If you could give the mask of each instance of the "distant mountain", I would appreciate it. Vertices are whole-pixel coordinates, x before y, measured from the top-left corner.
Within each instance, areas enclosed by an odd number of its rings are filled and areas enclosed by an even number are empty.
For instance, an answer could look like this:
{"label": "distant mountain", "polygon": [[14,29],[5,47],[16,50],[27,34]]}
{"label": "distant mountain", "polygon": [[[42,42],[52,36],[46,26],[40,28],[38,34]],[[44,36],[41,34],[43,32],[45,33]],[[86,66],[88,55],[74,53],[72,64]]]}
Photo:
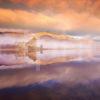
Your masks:
{"label": "distant mountain", "polygon": [[[57,33],[45,32],[39,32],[37,33],[36,33],[32,35],[33,37],[33,41],[34,39],[34,38],[39,39],[44,37],[48,37],[59,40],[67,40],[65,41],[70,40],[75,40],[76,42],[76,40],[80,41],[78,40],[83,41],[93,41],[92,38],[84,36],[76,36],[64,34]],[[32,41],[32,40],[31,39],[31,41]]]}
{"label": "distant mountain", "polygon": [[32,38],[33,39],[31,39],[26,43],[26,47],[27,45],[30,49],[29,50],[31,51],[37,49],[35,50],[39,49],[38,50],[42,49],[46,50],[44,49],[61,49],[76,48],[87,48],[92,47],[92,46],[94,42],[91,38],[83,37],[69,35],[63,34],[52,33],[46,32],[41,32],[34,34]]}

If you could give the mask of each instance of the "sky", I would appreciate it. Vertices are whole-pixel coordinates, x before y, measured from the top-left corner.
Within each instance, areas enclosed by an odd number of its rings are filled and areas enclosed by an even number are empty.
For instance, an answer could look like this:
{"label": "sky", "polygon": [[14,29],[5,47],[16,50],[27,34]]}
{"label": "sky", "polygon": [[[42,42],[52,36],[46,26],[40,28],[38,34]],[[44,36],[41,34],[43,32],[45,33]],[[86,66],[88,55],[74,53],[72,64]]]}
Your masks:
{"label": "sky", "polygon": [[100,0],[0,0],[0,28],[11,29],[17,29],[30,30],[33,32],[53,32],[69,34],[78,35],[93,35],[100,36]]}

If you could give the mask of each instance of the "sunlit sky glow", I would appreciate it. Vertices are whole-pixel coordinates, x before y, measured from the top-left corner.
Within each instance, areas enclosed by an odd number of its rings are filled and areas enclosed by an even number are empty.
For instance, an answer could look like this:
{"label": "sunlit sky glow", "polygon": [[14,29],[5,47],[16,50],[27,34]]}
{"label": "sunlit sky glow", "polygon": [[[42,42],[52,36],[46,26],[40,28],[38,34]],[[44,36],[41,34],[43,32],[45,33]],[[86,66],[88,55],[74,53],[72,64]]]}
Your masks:
{"label": "sunlit sky glow", "polygon": [[53,32],[70,34],[77,35],[96,35],[100,35],[100,0],[0,0],[0,28],[20,29],[32,30],[34,32],[38,32],[42,31]]}

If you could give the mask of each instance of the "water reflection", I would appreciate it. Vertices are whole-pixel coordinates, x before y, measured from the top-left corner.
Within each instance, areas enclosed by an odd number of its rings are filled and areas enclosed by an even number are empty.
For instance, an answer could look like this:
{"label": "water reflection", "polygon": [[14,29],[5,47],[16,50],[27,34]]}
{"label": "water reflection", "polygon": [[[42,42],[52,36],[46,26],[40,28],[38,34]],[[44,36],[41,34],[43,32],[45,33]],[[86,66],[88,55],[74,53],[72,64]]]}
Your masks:
{"label": "water reflection", "polygon": [[[94,98],[98,97],[99,94],[100,96],[100,63],[94,62],[80,62],[82,63],[76,62],[66,62],[68,63],[53,64],[47,65],[43,65],[39,66],[42,68],[38,71],[36,70],[35,65],[28,68],[15,69],[1,70],[0,73],[0,100],[8,99],[9,96],[10,100],[27,100],[27,99],[31,100],[35,99],[36,100],[47,100],[48,98],[52,98],[49,100],[55,100],[55,98],[57,98],[56,100],[62,100],[62,98],[64,98],[63,100],[67,100],[65,99],[71,100],[71,98],[75,98],[73,99],[76,100],[80,98],[85,98],[82,100],[90,100],[86,98]],[[97,98],[96,100],[98,100]],[[60,95],[57,95],[58,94]]]}
{"label": "water reflection", "polygon": [[93,60],[95,55],[94,51],[91,49],[71,49],[67,50],[50,50],[36,51],[30,52],[24,51],[20,53],[21,52],[11,51],[1,51],[0,54],[0,65],[21,65],[30,64],[28,65],[32,64],[41,65],[46,65],[51,64],[64,62],[79,61],[88,61],[86,62]]}
{"label": "water reflection", "polygon": [[25,51],[21,53],[17,52],[13,52],[3,51],[0,54],[0,65],[1,63],[0,69],[1,67],[0,74],[0,100],[5,100],[9,98],[11,100],[62,100],[95,100],[93,99],[98,98],[100,99],[100,67],[99,50],[98,52],[94,49],[72,49],[68,50],[49,50],[39,51],[29,52]]}
{"label": "water reflection", "polygon": [[74,84],[78,83],[82,83],[83,84],[88,83],[92,80],[95,80],[100,78],[100,70],[99,63],[88,63],[90,62],[83,64],[85,63],[80,63],[74,62],[72,63],[65,63],[49,65],[41,66],[41,70],[40,71],[36,71],[35,67],[31,66],[30,68],[25,68],[19,69],[13,70],[15,69],[4,70],[0,71],[0,88],[10,87],[15,86],[26,86],[31,85],[35,83],[41,83],[51,80],[55,80],[62,83],[62,82],[67,83]]}
{"label": "water reflection", "polygon": [[[0,56],[0,65],[1,63],[0,70],[1,68],[0,75],[0,88],[5,88],[5,87],[29,85],[35,83],[39,83],[50,80],[60,80],[61,82],[64,81],[64,82],[69,81],[73,83],[81,82],[82,80],[82,84],[84,79],[85,81],[83,82],[87,82],[88,78],[91,79],[99,78],[100,74],[99,62],[95,60],[97,60],[96,56],[98,57],[96,53],[95,53],[93,49],[71,49],[67,50],[49,50],[39,51],[29,52],[23,51],[22,53],[9,51],[1,51]],[[6,80],[10,78],[10,80]]]}

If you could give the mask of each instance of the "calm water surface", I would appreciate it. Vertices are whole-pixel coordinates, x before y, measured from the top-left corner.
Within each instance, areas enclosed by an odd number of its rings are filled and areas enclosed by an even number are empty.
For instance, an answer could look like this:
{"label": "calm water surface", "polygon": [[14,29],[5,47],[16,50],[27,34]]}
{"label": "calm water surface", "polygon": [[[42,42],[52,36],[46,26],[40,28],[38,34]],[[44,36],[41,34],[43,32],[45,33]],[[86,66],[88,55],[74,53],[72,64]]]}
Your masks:
{"label": "calm water surface", "polygon": [[33,52],[29,53],[25,52],[21,54],[14,52],[1,52],[0,55],[0,100],[100,100],[100,54],[99,49],[94,48],[96,49],[79,49],[59,50],[49,50]]}

